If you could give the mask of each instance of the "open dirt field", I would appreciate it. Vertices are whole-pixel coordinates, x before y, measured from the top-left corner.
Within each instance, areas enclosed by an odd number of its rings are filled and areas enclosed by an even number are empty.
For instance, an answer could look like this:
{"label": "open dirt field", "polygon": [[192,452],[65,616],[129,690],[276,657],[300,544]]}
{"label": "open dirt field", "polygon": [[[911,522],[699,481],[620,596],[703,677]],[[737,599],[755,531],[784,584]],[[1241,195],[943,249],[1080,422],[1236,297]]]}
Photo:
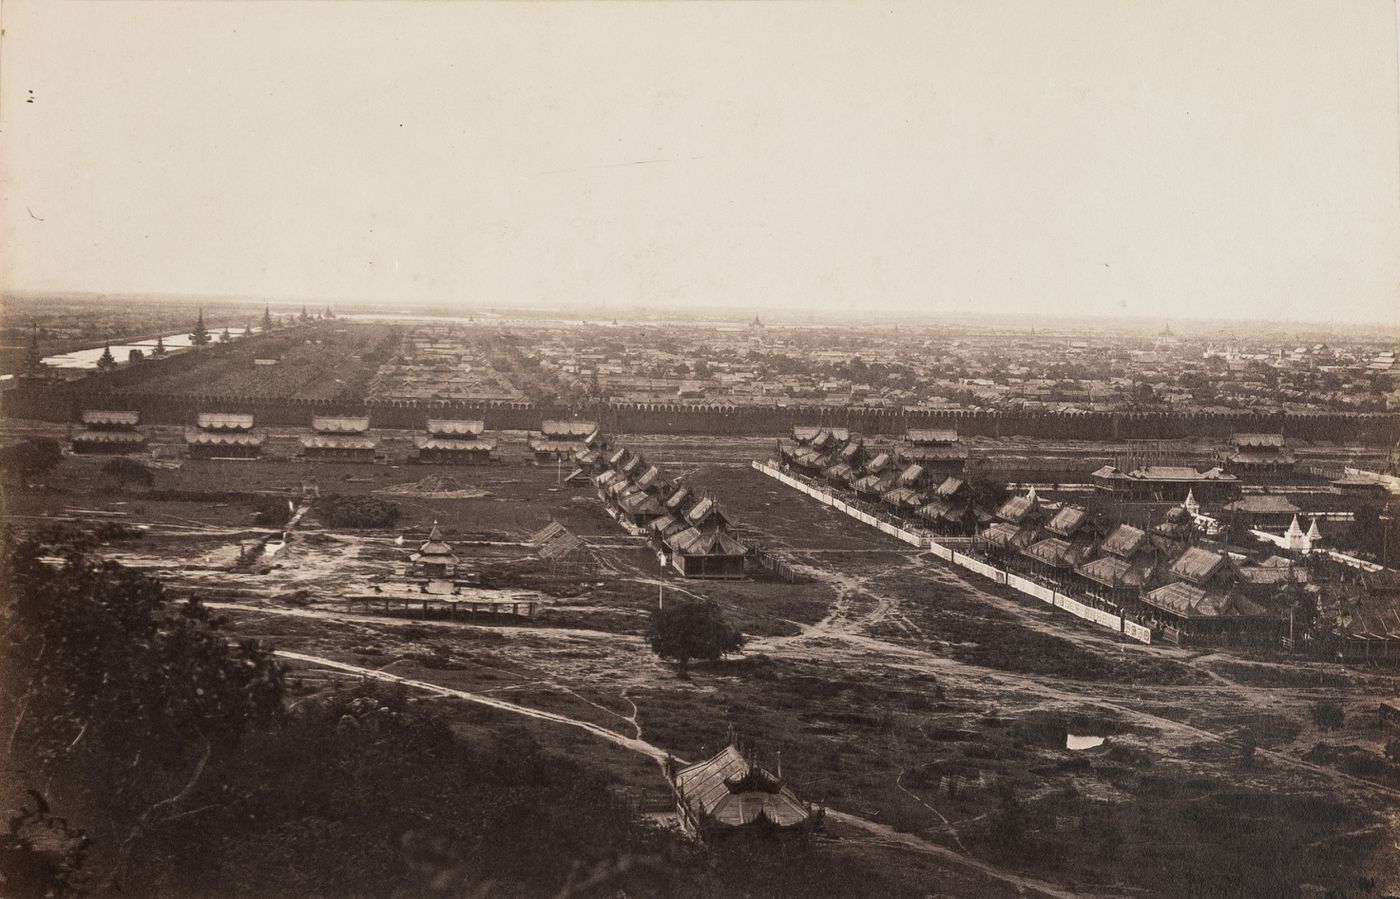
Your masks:
{"label": "open dirt field", "polygon": [[[659,568],[655,555],[604,515],[591,489],[557,484],[558,472],[516,461],[480,467],[317,465],[285,461],[193,462],[158,472],[151,490],[118,491],[101,478],[101,459],[65,458],[46,492],[9,492],[5,511],[18,524],[56,517],[113,520],[142,529],[142,537],[110,541],[101,552],[160,573],[177,596],[198,594],[228,617],[239,634],[268,641],[286,653],[300,694],[309,696],[335,677],[398,677],[453,709],[464,733],[489,740],[522,726],[547,744],[603,766],[647,810],[664,811],[667,795],[654,759],[667,753],[692,761],[721,748],[731,728],[782,769],[799,795],[833,809],[826,851],[880,859],[894,883],[924,885],[929,894],[1287,895],[1313,891],[1400,891],[1400,771],[1380,754],[1399,734],[1376,723],[1376,703],[1396,700],[1400,681],[1385,672],[1136,645],[960,575],[929,556],[863,526],[747,468],[772,447],[763,440],[681,442],[658,438],[627,442],[725,505],[748,538],[788,557],[805,581],[686,582]],[[546,605],[536,618],[411,619],[349,610],[344,599],[393,582],[436,520],[484,595],[538,597]],[[647,650],[643,634],[659,597],[713,597],[751,638],[743,656],[699,665],[688,682]],[[398,504],[403,517],[394,529],[357,532],[327,529],[300,493],[311,479],[326,493],[371,494]],[[276,493],[306,507],[282,549],[239,567],[239,548],[275,533],[253,520],[258,493]],[[589,542],[592,563],[555,568],[536,559],[526,537],[553,518]],[[1321,700],[1340,701],[1348,715],[1341,731],[1321,732],[1309,712]],[[1070,735],[1104,738],[1095,748],[1067,750]],[[1259,748],[1247,763],[1239,746],[1248,733]],[[425,477],[451,475],[451,491]]]}

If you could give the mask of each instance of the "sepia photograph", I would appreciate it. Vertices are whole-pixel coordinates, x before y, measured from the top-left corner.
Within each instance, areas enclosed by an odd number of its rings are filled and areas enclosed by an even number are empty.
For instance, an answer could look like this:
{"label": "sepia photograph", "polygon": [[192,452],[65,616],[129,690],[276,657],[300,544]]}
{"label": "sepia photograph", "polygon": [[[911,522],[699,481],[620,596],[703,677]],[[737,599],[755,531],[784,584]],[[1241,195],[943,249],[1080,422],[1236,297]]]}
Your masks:
{"label": "sepia photograph", "polygon": [[1400,8],[1389,0],[0,0],[0,898],[181,899],[715,899],[1111,897],[1381,899],[1400,895]]}

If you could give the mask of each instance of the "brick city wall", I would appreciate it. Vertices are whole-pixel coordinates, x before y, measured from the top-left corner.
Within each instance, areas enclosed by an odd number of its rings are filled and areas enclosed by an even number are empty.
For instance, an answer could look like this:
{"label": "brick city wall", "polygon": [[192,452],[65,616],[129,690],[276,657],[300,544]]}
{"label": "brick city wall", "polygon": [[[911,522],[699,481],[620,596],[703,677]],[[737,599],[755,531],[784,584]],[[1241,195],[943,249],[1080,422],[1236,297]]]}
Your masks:
{"label": "brick city wall", "polygon": [[88,379],[83,386],[22,384],[0,394],[0,413],[9,418],[76,423],[83,408],[137,409],[146,424],[192,424],[200,411],[249,412],[264,426],[308,426],[314,414],[369,414],[372,428],[422,430],[428,418],[483,419],[488,430],[538,430],[543,419],[576,417],[597,420],[606,433],[651,433],[738,436],[784,436],[796,425],[825,425],[849,428],[862,434],[898,436],[910,428],[949,426],[968,436],[1022,436],[1055,439],[1117,440],[1207,437],[1224,438],[1235,432],[1279,433],[1304,440],[1343,440],[1388,447],[1400,439],[1400,415],[1389,413],[1259,413],[980,411],[889,410],[819,406],[744,407],[667,404],[610,403],[566,409],[537,407],[529,403],[425,401],[345,401],[227,396],[165,396],[94,389]]}

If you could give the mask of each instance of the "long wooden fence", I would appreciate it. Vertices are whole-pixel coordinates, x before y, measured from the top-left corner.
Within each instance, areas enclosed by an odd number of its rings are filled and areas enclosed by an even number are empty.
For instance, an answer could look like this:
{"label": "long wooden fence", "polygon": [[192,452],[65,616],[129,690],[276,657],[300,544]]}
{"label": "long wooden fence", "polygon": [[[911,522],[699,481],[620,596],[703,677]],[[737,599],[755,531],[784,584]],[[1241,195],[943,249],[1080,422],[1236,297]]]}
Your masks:
{"label": "long wooden fence", "polygon": [[1081,619],[1117,632],[1138,642],[1148,644],[1152,643],[1152,630],[1119,614],[1097,608],[1031,580],[998,568],[984,561],[939,543],[933,534],[898,524],[890,520],[870,514],[838,498],[828,491],[780,469],[772,463],[753,461],[752,468],[889,535],[929,552],[940,559],[1034,598]]}

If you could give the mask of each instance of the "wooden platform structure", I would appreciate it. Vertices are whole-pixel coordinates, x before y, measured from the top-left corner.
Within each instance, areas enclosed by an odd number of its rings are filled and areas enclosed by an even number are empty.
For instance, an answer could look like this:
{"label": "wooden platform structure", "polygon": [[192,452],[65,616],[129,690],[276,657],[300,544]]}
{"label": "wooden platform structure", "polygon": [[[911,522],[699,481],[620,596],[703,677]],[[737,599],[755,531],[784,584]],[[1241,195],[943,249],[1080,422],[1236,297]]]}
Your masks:
{"label": "wooden platform structure", "polygon": [[484,599],[479,596],[461,596],[433,594],[387,593],[350,594],[345,600],[347,611],[379,612],[420,618],[445,617],[450,620],[483,616],[494,618],[505,617],[535,619],[545,604],[540,598],[511,597],[502,599]]}

